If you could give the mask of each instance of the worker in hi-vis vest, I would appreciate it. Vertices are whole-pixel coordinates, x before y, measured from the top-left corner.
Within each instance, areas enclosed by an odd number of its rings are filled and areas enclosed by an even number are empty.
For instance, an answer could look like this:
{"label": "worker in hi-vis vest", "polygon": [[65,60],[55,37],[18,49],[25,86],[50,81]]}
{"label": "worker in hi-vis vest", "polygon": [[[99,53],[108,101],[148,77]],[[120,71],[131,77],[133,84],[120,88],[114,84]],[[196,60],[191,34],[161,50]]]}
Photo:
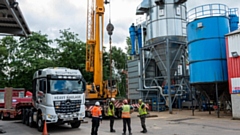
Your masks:
{"label": "worker in hi-vis vest", "polygon": [[95,105],[91,111],[92,117],[92,126],[91,135],[97,135],[98,133],[98,128],[100,124],[100,121],[102,121],[102,113],[100,107],[100,103],[97,101],[95,104]]}
{"label": "worker in hi-vis vest", "polygon": [[109,103],[108,110],[108,114],[110,121],[110,132],[116,132],[113,128],[114,124],[115,112],[115,106],[114,105],[115,99],[113,98],[112,97]]}
{"label": "worker in hi-vis vest", "polygon": [[130,115],[133,111],[133,107],[129,105],[127,100],[125,100],[127,99],[123,100],[124,105],[122,107],[122,112],[123,126],[123,131],[122,135],[126,135],[126,124],[128,127],[129,135],[132,135],[131,130],[131,115]]}
{"label": "worker in hi-vis vest", "polygon": [[139,109],[138,107],[140,117],[141,125],[143,129],[141,132],[142,133],[147,133],[147,131],[145,123],[147,113],[146,106],[142,101],[142,99],[139,99],[138,104],[139,102],[140,107],[139,105]]}

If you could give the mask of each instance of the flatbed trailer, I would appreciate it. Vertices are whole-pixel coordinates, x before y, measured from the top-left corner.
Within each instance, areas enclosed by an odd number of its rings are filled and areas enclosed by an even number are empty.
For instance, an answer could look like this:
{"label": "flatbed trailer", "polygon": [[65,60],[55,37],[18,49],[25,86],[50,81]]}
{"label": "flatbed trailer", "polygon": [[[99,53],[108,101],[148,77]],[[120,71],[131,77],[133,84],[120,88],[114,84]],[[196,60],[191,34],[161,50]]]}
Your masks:
{"label": "flatbed trailer", "polygon": [[22,114],[24,109],[27,108],[31,108],[32,106],[32,98],[30,97],[25,97],[21,98],[13,97],[12,102],[12,107],[10,108],[0,108],[0,119],[3,120],[11,118],[12,119],[18,119],[22,118]]}

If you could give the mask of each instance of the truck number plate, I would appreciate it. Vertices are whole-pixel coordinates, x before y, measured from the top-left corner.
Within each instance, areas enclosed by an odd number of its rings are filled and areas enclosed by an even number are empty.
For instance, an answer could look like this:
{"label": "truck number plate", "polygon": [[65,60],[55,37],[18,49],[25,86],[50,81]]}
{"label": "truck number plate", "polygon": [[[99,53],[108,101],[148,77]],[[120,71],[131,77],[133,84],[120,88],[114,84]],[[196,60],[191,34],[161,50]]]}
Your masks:
{"label": "truck number plate", "polygon": [[68,117],[70,118],[64,118],[67,120],[72,120],[72,118]]}

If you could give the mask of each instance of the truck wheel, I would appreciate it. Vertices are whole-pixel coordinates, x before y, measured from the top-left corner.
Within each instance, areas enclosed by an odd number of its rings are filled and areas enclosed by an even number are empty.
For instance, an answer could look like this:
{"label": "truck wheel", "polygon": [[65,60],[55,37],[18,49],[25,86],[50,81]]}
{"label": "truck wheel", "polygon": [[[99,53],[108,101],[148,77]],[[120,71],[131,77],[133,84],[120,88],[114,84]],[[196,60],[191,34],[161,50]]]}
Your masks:
{"label": "truck wheel", "polygon": [[29,112],[27,108],[25,111],[25,116],[24,114],[25,120],[25,124],[28,125],[30,124],[27,122],[29,122],[28,118],[28,114]]}
{"label": "truck wheel", "polygon": [[37,123],[37,127],[39,132],[42,132],[43,130],[43,121],[41,115],[38,117]]}
{"label": "truck wheel", "polygon": [[72,128],[79,128],[81,124],[81,121],[76,121],[72,123],[70,123]]}
{"label": "truck wheel", "polygon": [[23,108],[22,113],[22,123],[25,124],[25,110]]}
{"label": "truck wheel", "polygon": [[34,127],[33,116],[33,114],[30,110],[28,117],[28,121],[29,127]]}

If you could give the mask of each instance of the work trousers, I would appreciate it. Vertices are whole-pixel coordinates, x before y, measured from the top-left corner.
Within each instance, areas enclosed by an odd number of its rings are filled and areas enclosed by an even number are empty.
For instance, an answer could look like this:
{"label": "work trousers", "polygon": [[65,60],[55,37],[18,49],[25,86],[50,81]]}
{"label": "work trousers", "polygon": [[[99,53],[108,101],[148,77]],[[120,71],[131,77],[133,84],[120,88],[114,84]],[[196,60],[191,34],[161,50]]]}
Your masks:
{"label": "work trousers", "polygon": [[123,133],[126,133],[126,125],[127,123],[129,133],[131,133],[131,119],[129,118],[123,118]]}
{"label": "work trousers", "polygon": [[98,135],[97,131],[98,132],[99,125],[100,123],[100,119],[96,118],[93,118],[92,120],[92,124],[91,135]]}
{"label": "work trousers", "polygon": [[110,130],[112,131],[113,130],[114,120],[114,116],[109,116],[110,122]]}
{"label": "work trousers", "polygon": [[146,115],[141,115],[140,117],[141,125],[143,129],[143,131],[147,131],[145,123],[146,119]]}

